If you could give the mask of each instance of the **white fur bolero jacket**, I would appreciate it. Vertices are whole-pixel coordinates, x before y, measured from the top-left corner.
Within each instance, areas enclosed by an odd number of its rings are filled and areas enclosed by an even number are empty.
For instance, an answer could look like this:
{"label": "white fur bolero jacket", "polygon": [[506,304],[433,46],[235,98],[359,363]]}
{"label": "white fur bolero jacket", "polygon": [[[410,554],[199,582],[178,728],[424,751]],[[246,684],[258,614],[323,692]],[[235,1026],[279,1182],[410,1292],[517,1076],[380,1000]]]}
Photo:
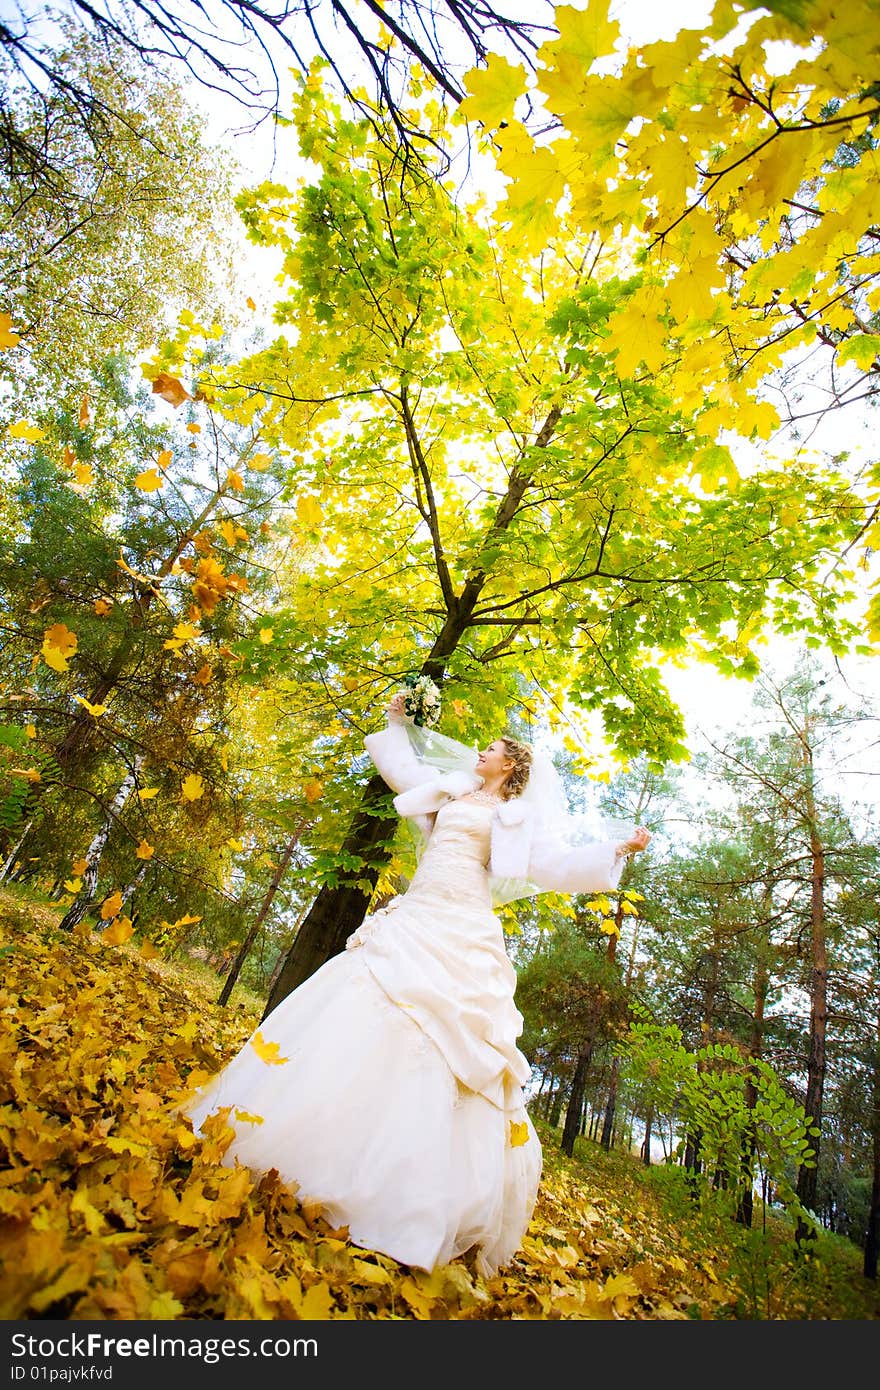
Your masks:
{"label": "white fur bolero jacket", "polygon": [[[494,811],[491,829],[490,875],[497,881],[523,881],[523,896],[529,896],[537,890],[576,894],[612,891],[617,887],[625,860],[616,856],[617,842],[598,842],[573,846],[550,835],[536,825],[529,804],[517,798],[500,802]],[[389,717],[388,727],[365,738],[365,746],[380,776],[396,794],[393,804],[400,815],[415,822],[426,839],[430,837],[436,812],[447,802],[475,790],[482,782],[477,774],[464,771],[444,773],[419,760],[411,746],[402,718]]]}

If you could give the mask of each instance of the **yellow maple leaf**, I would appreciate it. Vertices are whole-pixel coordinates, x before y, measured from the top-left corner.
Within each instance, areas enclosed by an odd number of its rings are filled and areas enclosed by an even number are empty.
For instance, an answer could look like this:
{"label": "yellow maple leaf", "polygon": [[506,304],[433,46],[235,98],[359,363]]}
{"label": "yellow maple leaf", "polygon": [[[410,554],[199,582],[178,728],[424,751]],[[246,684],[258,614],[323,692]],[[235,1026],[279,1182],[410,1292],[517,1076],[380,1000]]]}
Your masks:
{"label": "yellow maple leaf", "polygon": [[496,128],[512,117],[516,100],[526,91],[527,71],[520,65],[514,65],[498,54],[489,53],[485,69],[473,69],[465,75],[464,83],[468,96],[460,103],[459,110],[466,119],[479,121],[489,128]]}
{"label": "yellow maple leaf", "polygon": [[88,395],[84,395],[80,404],[78,416],[78,425],[80,429],[85,429],[89,422],[90,418],[90,404]]}
{"label": "yellow maple leaf", "polygon": [[239,492],[243,492],[245,488],[244,480],[241,474],[235,470],[229,469],[227,475],[225,486]]}
{"label": "yellow maple leaf", "polygon": [[140,950],[140,954],[144,959],[149,960],[155,959],[161,956],[161,953],[151,941],[145,939],[142,943]]}
{"label": "yellow maple leaf", "polygon": [[296,506],[297,517],[303,526],[309,529],[313,529],[319,525],[323,517],[323,512],[317,500],[309,495],[298,498]]}
{"label": "yellow maple leaf", "polygon": [[186,425],[186,430],[190,433],[194,435],[201,433],[202,429],[201,425],[195,422],[191,422]]}
{"label": "yellow maple leaf", "polygon": [[155,851],[154,846],[150,845],[145,839],[142,839],[135,852],[138,858],[144,860],[149,860],[153,855]]}
{"label": "yellow maple leaf", "polygon": [[600,931],[609,936],[614,935],[619,936],[619,929],[615,920],[611,918],[604,918],[600,924]]}
{"label": "yellow maple leaf", "polygon": [[610,56],[619,36],[619,22],[608,18],[608,5],[594,2],[581,9],[572,5],[557,6],[554,13],[554,24],[559,34],[558,39],[544,43],[539,50],[539,58],[544,66],[559,67],[561,59],[571,59],[574,72],[585,75],[596,58]]}
{"label": "yellow maple leaf", "polygon": [[261,643],[267,645],[272,642],[274,635],[273,629],[270,627],[264,627],[258,630],[259,639]]}
{"label": "yellow maple leaf", "polygon": [[150,468],[139,473],[134,479],[134,483],[137,488],[145,492],[152,492],[157,490],[164,486],[165,479],[161,477],[155,468]]}
{"label": "yellow maple leaf", "polygon": [[103,943],[116,946],[123,944],[131,938],[134,929],[131,919],[127,917],[121,917],[103,932],[101,938]]}
{"label": "yellow maple leaf", "polygon": [[119,912],[123,901],[121,891],[117,890],[107,897],[102,904],[100,910],[100,915],[103,921],[116,916]]}
{"label": "yellow maple leaf", "polygon": [[245,301],[246,305],[250,310],[254,311],[256,308],[256,304],[251,296],[247,296]]}
{"label": "yellow maple leaf", "polygon": [[36,738],[36,734],[37,732],[36,727],[33,723],[29,723],[25,728],[25,733],[28,738],[32,739]]}
{"label": "yellow maple leaf", "polygon": [[78,637],[62,623],[56,623],[45,631],[41,651],[44,660],[51,668],[62,672],[68,670],[68,659],[75,653],[78,643]]}
{"label": "yellow maple leaf", "polygon": [[67,484],[72,490],[81,495],[94,481],[94,472],[90,464],[84,463],[76,463],[74,469],[75,481]]}
{"label": "yellow maple leaf", "polygon": [[106,599],[100,598],[94,601],[93,608],[95,613],[99,616],[105,616],[112,610],[112,603]]}
{"label": "yellow maple leaf", "polygon": [[97,718],[104,714],[108,707],[103,704],[93,704],[83,697],[74,694],[73,699],[84,707],[93,717]]}
{"label": "yellow maple leaf", "polygon": [[230,837],[225,842],[228,847],[235,852],[241,852],[244,847],[243,842]]}
{"label": "yellow maple leaf", "polygon": [[81,857],[73,862],[72,866],[73,874],[78,875],[84,873],[88,866],[88,859],[85,857]]}
{"label": "yellow maple leaf", "polygon": [[7,313],[0,313],[0,349],[14,347],[20,340],[20,335],[12,330],[12,317]]}
{"label": "yellow maple leaf", "polygon": [[317,779],[311,779],[304,784],[303,790],[307,803],[312,804],[321,798],[323,790],[323,782]]}
{"label": "yellow maple leaf", "polygon": [[157,459],[157,468],[164,471],[171,465],[173,458],[173,450],[167,449],[159,452]]}
{"label": "yellow maple leaf", "polygon": [[65,881],[63,886],[66,891],[72,894],[78,893],[82,887],[82,879],[78,876]]}
{"label": "yellow maple leaf", "polygon": [[527,1123],[510,1121],[510,1131],[509,1140],[511,1147],[518,1147],[526,1144],[529,1139],[529,1131]]}
{"label": "yellow maple leaf", "polygon": [[250,459],[246,460],[246,466],[253,471],[265,471],[271,466],[272,460],[271,456],[265,453],[256,453]]}
{"label": "yellow maple leaf", "polygon": [[142,788],[138,790],[138,796],[139,800],[144,801],[152,798],[158,795],[159,789],[157,788]]}
{"label": "yellow maple leaf", "polygon": [[259,1030],[254,1033],[250,1040],[251,1045],[260,1059],[268,1064],[279,1065],[286,1063],[290,1059],[279,1056],[280,1048],[278,1042],[266,1042]]}
{"label": "yellow maple leaf", "polygon": [[250,1113],[236,1108],[235,1113],[235,1120],[242,1122],[260,1125],[264,1123],[264,1117],[259,1115]]}
{"label": "yellow maple leaf", "polygon": [[41,428],[34,425],[25,419],[9,426],[7,432],[9,437],[13,439],[20,439],[32,443],[44,437],[45,433]]}
{"label": "yellow maple leaf", "polygon": [[202,776],[196,773],[191,773],[185,777],[181,785],[181,799],[185,802],[190,802],[200,799],[204,794],[204,782]]}

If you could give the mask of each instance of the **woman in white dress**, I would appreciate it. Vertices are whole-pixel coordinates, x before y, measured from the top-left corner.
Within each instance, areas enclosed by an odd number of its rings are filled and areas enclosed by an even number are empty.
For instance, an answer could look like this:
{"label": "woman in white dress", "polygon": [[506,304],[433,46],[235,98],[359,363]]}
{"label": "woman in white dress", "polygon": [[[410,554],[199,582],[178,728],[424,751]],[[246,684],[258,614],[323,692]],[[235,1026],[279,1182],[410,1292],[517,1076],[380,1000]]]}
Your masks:
{"label": "woman in white dress", "polygon": [[476,757],[474,769],[441,774],[414,751],[401,694],[388,707],[388,728],[365,739],[373,762],[396,795],[394,806],[419,824],[426,842],[407,892],[366,918],[345,947],[281,1002],[231,1061],[183,1108],[197,1133],[207,1116],[227,1106],[235,1137],[222,1160],[231,1166],[237,1159],[258,1174],[275,1168],[304,1201],[318,1202],[333,1227],[348,1226],[351,1242],[429,1271],[474,1247],[478,1271],[489,1276],[514,1256],[531,1218],[541,1173],[541,1146],[524,1105],[523,1089],[531,1069],[516,1044],[524,1023],[514,1001],[516,978],[493,907],[493,884],[529,881],[524,891],[612,891],[624,857],[644,848],[651,836],[639,827],[630,841],[567,847],[541,816],[540,799],[523,797],[534,762],[529,746],[501,737]]}

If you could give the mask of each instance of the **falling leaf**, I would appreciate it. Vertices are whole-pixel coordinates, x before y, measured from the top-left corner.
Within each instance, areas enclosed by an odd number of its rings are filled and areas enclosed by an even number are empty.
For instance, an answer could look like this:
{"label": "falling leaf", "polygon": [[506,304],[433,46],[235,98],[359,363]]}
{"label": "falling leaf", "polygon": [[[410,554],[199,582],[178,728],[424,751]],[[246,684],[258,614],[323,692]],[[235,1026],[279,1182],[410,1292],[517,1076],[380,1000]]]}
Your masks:
{"label": "falling leaf", "polygon": [[150,468],[139,473],[134,479],[134,483],[137,488],[147,493],[155,491],[164,486],[165,479],[161,477],[155,468]]}
{"label": "falling leaf", "polygon": [[190,773],[183,781],[181,785],[181,799],[186,802],[196,801],[204,795],[204,782],[202,776],[196,773]]}
{"label": "falling leaf", "polygon": [[85,429],[89,422],[90,418],[90,404],[88,395],[84,395],[81,401],[78,416],[78,425],[80,429]]}
{"label": "falling leaf", "polygon": [[246,466],[253,471],[265,471],[271,466],[272,460],[271,456],[265,453],[256,453],[250,459],[246,460]]}
{"label": "falling leaf", "polygon": [[264,627],[260,629],[258,634],[260,642],[267,645],[272,642],[274,634],[272,627]]}
{"label": "falling leaf", "polygon": [[112,603],[104,598],[100,598],[94,601],[93,608],[95,613],[99,616],[105,616],[112,610]]}
{"label": "falling leaf", "polygon": [[154,846],[150,845],[145,839],[142,839],[135,852],[137,857],[142,860],[149,860],[153,855],[155,851]]}
{"label": "falling leaf", "polygon": [[73,873],[77,875],[84,873],[88,866],[88,859],[85,857],[81,857],[74,861],[72,865]]}
{"label": "falling leaf", "polygon": [[44,632],[43,642],[41,650],[43,658],[52,669],[62,672],[68,670],[68,659],[75,653],[78,643],[78,637],[62,623],[56,623]]}
{"label": "falling leaf", "polygon": [[311,779],[304,784],[303,790],[307,803],[312,804],[321,798],[323,790],[323,782],[317,779]]}
{"label": "falling leaf", "polygon": [[256,305],[251,296],[247,296],[245,302],[248,308],[253,311],[256,310]]}
{"label": "falling leaf", "polygon": [[159,452],[157,459],[157,467],[161,470],[165,470],[171,465],[173,458],[173,453],[171,449],[166,449]]}
{"label": "falling leaf", "polygon": [[73,470],[76,462],[76,456],[73,450],[69,445],[65,445],[62,460],[62,466],[69,470]]}
{"label": "falling leaf", "polygon": [[123,900],[121,891],[117,890],[107,897],[102,904],[100,910],[100,915],[103,920],[108,920],[114,917],[119,913]]}
{"label": "falling leaf", "polygon": [[207,664],[203,664],[200,668],[192,677],[194,683],[201,686],[205,686],[210,682],[213,677],[213,668]]}
{"label": "falling leaf", "polygon": [[28,738],[33,739],[35,738],[37,733],[36,726],[32,723],[28,723],[25,728],[25,733]]}
{"label": "falling leaf", "polygon": [[138,796],[139,800],[144,801],[148,800],[158,795],[159,791],[159,788],[142,788],[138,790]]}
{"label": "falling leaf", "polygon": [[286,1063],[289,1059],[278,1055],[280,1051],[279,1044],[275,1042],[268,1042],[264,1040],[259,1030],[251,1037],[250,1042],[259,1058],[268,1064],[279,1065]]}
{"label": "falling leaf", "polygon": [[245,488],[245,483],[241,474],[235,470],[230,469],[227,474],[225,486],[239,492],[243,492]]}
{"label": "falling leaf", "polygon": [[529,1139],[529,1131],[527,1123],[510,1121],[510,1136],[509,1140],[511,1147],[518,1147],[526,1144]]}
{"label": "falling leaf", "polygon": [[45,431],[25,420],[22,420],[8,427],[7,433],[10,438],[22,440],[33,443],[45,436]]}
{"label": "falling leaf", "polygon": [[160,957],[161,953],[151,941],[145,939],[142,943],[140,950],[140,955],[147,960],[152,960]]}
{"label": "falling leaf", "polygon": [[178,407],[191,397],[189,393],[178,379],[164,372],[159,372],[153,381],[152,391],[173,406]]}
{"label": "falling leaf", "polygon": [[264,1123],[264,1117],[259,1115],[254,1114],[241,1110],[235,1109],[235,1117],[236,1121],[260,1125]]}
{"label": "falling leaf", "polygon": [[231,838],[226,839],[226,844],[232,851],[239,852],[243,851],[244,846],[242,841]]}
{"label": "falling leaf", "polygon": [[72,894],[78,893],[82,887],[82,880],[78,875],[76,877],[66,880],[63,885],[66,891]]}
{"label": "falling leaf", "polygon": [[68,484],[71,489],[81,495],[94,481],[94,472],[90,464],[84,463],[77,463],[74,468],[75,482]]}
{"label": "falling leaf", "polygon": [[201,433],[202,429],[201,425],[195,422],[191,422],[186,425],[186,430],[190,433],[194,435]]}
{"label": "falling leaf", "polygon": [[609,936],[619,936],[619,929],[616,921],[612,918],[604,918],[600,924],[600,931]]}
{"label": "falling leaf", "polygon": [[120,946],[128,941],[133,934],[133,923],[129,917],[120,917],[114,924],[102,933],[101,939],[104,944]]}
{"label": "falling leaf", "polygon": [[97,718],[104,714],[108,707],[103,704],[93,704],[83,697],[74,694],[73,699],[84,707],[93,717]]}
{"label": "falling leaf", "polygon": [[0,313],[0,349],[14,347],[20,340],[20,335],[12,330],[12,317],[7,313]]}

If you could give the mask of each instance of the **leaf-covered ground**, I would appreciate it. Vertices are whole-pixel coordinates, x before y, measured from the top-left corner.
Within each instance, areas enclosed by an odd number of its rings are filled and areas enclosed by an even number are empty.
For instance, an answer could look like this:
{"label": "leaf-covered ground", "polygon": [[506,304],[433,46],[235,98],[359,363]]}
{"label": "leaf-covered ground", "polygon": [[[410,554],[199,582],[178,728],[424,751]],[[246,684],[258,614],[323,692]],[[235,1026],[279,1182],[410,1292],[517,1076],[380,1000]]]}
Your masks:
{"label": "leaf-covered ground", "polygon": [[563,1319],[874,1318],[880,1316],[880,1291],[860,1274],[860,1252],[847,1242],[822,1237],[815,1260],[795,1260],[790,1229],[777,1215],[763,1236],[699,1213],[682,1193],[678,1170],[644,1170],[634,1158],[581,1141],[574,1162],[559,1153],[557,1135],[541,1127],[546,1166],[539,1201],[522,1250],[512,1265],[489,1281],[477,1277],[468,1256],[429,1275],[350,1245],[271,1174],[257,1182],[246,1170],[221,1165],[222,1133],[202,1141],[176,1115],[176,1105],[197,1070],[212,1072],[241,1045],[257,1021],[259,1008],[243,1003],[222,1012],[196,975],[162,961],[142,959],[133,946],[110,947],[85,924],[71,937],[55,931],[59,910],[0,893],[0,1014],[0,1316],[4,1319]]}

